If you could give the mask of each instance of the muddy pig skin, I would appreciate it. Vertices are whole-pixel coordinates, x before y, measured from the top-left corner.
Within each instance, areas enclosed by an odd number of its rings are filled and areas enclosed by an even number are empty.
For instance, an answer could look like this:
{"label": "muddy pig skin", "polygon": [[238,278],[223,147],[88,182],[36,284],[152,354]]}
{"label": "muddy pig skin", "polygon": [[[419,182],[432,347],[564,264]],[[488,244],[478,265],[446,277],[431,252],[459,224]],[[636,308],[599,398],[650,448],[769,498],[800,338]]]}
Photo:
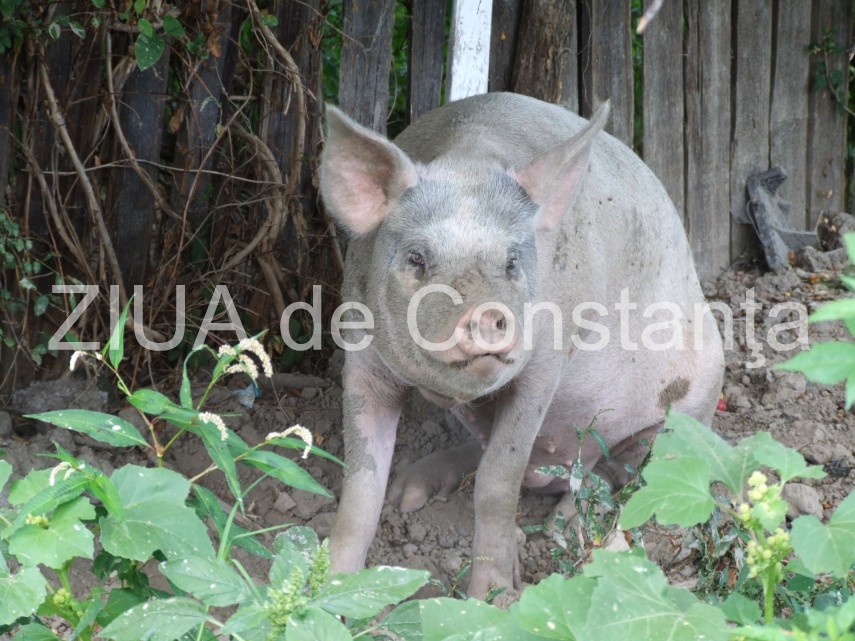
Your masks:
{"label": "muddy pig skin", "polygon": [[356,124],[335,107],[327,108],[328,136],[320,170],[320,191],[327,209],[350,235],[342,300],[367,307],[345,312],[342,335],[349,346],[344,371],[343,420],[346,472],[330,546],[334,571],[359,571],[375,534],[386,491],[399,418],[407,391],[416,388],[431,401],[448,408],[475,436],[470,444],[429,456],[406,469],[391,485],[388,497],[409,512],[455,489],[463,475],[477,469],[474,492],[475,520],[469,594],[483,599],[492,588],[505,588],[504,598],[513,598],[520,586],[514,515],[521,486],[559,493],[567,486],[535,470],[541,465],[570,463],[580,450],[574,428],[594,423],[609,445],[611,456],[604,460],[592,438],[584,442],[583,459],[616,485],[626,481],[623,463],[638,463],[643,454],[639,439],[655,435],[669,406],[709,424],[721,389],[724,359],[717,325],[705,305],[681,220],[660,182],[632,151],[602,130],[608,115],[607,103],[588,121],[562,108],[520,95],[501,93],[466,98],[424,115],[392,142]]}

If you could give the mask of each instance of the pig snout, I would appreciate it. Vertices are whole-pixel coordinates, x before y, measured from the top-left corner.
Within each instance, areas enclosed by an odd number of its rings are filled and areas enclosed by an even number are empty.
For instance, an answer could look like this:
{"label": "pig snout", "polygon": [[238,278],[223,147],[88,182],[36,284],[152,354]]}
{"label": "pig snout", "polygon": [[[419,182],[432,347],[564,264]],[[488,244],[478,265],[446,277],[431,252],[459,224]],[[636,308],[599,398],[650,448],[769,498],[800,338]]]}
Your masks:
{"label": "pig snout", "polygon": [[491,355],[504,358],[513,352],[517,343],[515,318],[509,309],[498,309],[494,307],[490,307],[478,313],[478,308],[472,307],[458,320],[457,327],[463,331],[462,338],[457,346],[464,358],[470,359],[475,357]]}

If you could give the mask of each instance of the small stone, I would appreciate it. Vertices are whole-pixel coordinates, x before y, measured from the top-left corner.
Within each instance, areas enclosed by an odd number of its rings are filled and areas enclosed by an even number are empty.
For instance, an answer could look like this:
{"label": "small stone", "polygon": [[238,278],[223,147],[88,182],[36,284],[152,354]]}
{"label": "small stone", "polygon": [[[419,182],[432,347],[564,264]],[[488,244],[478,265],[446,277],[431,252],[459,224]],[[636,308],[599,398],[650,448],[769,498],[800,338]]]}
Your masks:
{"label": "small stone", "polygon": [[300,395],[302,399],[309,400],[315,398],[319,394],[320,390],[314,387],[306,387],[302,389],[302,390]]}
{"label": "small stone", "polygon": [[448,575],[455,578],[460,572],[463,566],[463,560],[459,552],[455,550],[450,550],[444,554],[440,563],[440,568]]}
{"label": "small stone", "polygon": [[402,551],[405,559],[408,559],[414,556],[418,552],[418,547],[412,543],[408,543],[403,546]]}
{"label": "small stone", "polygon": [[309,520],[321,511],[326,506],[332,503],[333,499],[329,497],[301,490],[293,490],[291,497],[295,503],[294,510],[294,514],[299,518],[305,521]]}
{"label": "small stone", "polygon": [[281,513],[284,514],[296,506],[296,503],[292,497],[286,492],[280,492],[271,507]]}
{"label": "small stone", "polygon": [[329,512],[325,512],[316,515],[308,522],[308,526],[314,530],[321,539],[329,537],[335,520],[335,513]]}
{"label": "small stone", "polygon": [[802,514],[806,514],[813,515],[820,519],[823,519],[823,511],[819,494],[813,487],[800,483],[791,482],[784,485],[782,492],[782,496],[790,505],[788,516],[794,518]]}
{"label": "small stone", "polygon": [[419,543],[423,542],[427,535],[427,529],[425,525],[418,521],[408,524],[408,530],[409,536],[412,541]]}

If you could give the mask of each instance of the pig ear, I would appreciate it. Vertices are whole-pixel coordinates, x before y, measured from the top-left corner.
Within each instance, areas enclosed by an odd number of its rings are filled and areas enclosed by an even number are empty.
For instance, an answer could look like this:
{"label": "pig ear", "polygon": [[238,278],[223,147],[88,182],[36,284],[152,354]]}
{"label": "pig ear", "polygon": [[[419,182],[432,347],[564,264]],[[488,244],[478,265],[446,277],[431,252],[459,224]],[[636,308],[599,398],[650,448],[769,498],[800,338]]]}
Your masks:
{"label": "pig ear", "polygon": [[605,102],[596,112],[590,121],[578,134],[534,159],[531,163],[524,167],[511,169],[511,174],[540,208],[536,224],[537,229],[548,230],[555,229],[560,223],[562,218],[572,205],[578,192],[587,169],[590,152],[594,138],[602,129],[608,119],[609,103]]}
{"label": "pig ear", "polygon": [[384,137],[357,124],[335,107],[328,106],[326,110],[328,134],[320,168],[320,193],[328,209],[338,222],[358,234],[364,234],[377,228],[384,221],[392,203],[417,182],[417,173],[414,163],[397,147]]}

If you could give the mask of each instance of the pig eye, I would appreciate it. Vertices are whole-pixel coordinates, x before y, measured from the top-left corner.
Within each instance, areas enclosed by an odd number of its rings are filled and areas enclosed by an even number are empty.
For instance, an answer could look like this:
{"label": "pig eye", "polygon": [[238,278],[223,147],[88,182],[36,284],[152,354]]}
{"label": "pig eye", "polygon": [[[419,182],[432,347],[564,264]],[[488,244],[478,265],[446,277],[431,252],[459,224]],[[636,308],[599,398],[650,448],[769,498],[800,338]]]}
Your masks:
{"label": "pig eye", "polygon": [[409,255],[409,261],[411,265],[415,267],[421,272],[425,271],[426,265],[426,261],[424,257],[420,252],[416,251],[411,251]]}
{"label": "pig eye", "polygon": [[517,256],[510,256],[507,261],[506,266],[506,272],[509,277],[515,276],[518,270],[517,263]]}

